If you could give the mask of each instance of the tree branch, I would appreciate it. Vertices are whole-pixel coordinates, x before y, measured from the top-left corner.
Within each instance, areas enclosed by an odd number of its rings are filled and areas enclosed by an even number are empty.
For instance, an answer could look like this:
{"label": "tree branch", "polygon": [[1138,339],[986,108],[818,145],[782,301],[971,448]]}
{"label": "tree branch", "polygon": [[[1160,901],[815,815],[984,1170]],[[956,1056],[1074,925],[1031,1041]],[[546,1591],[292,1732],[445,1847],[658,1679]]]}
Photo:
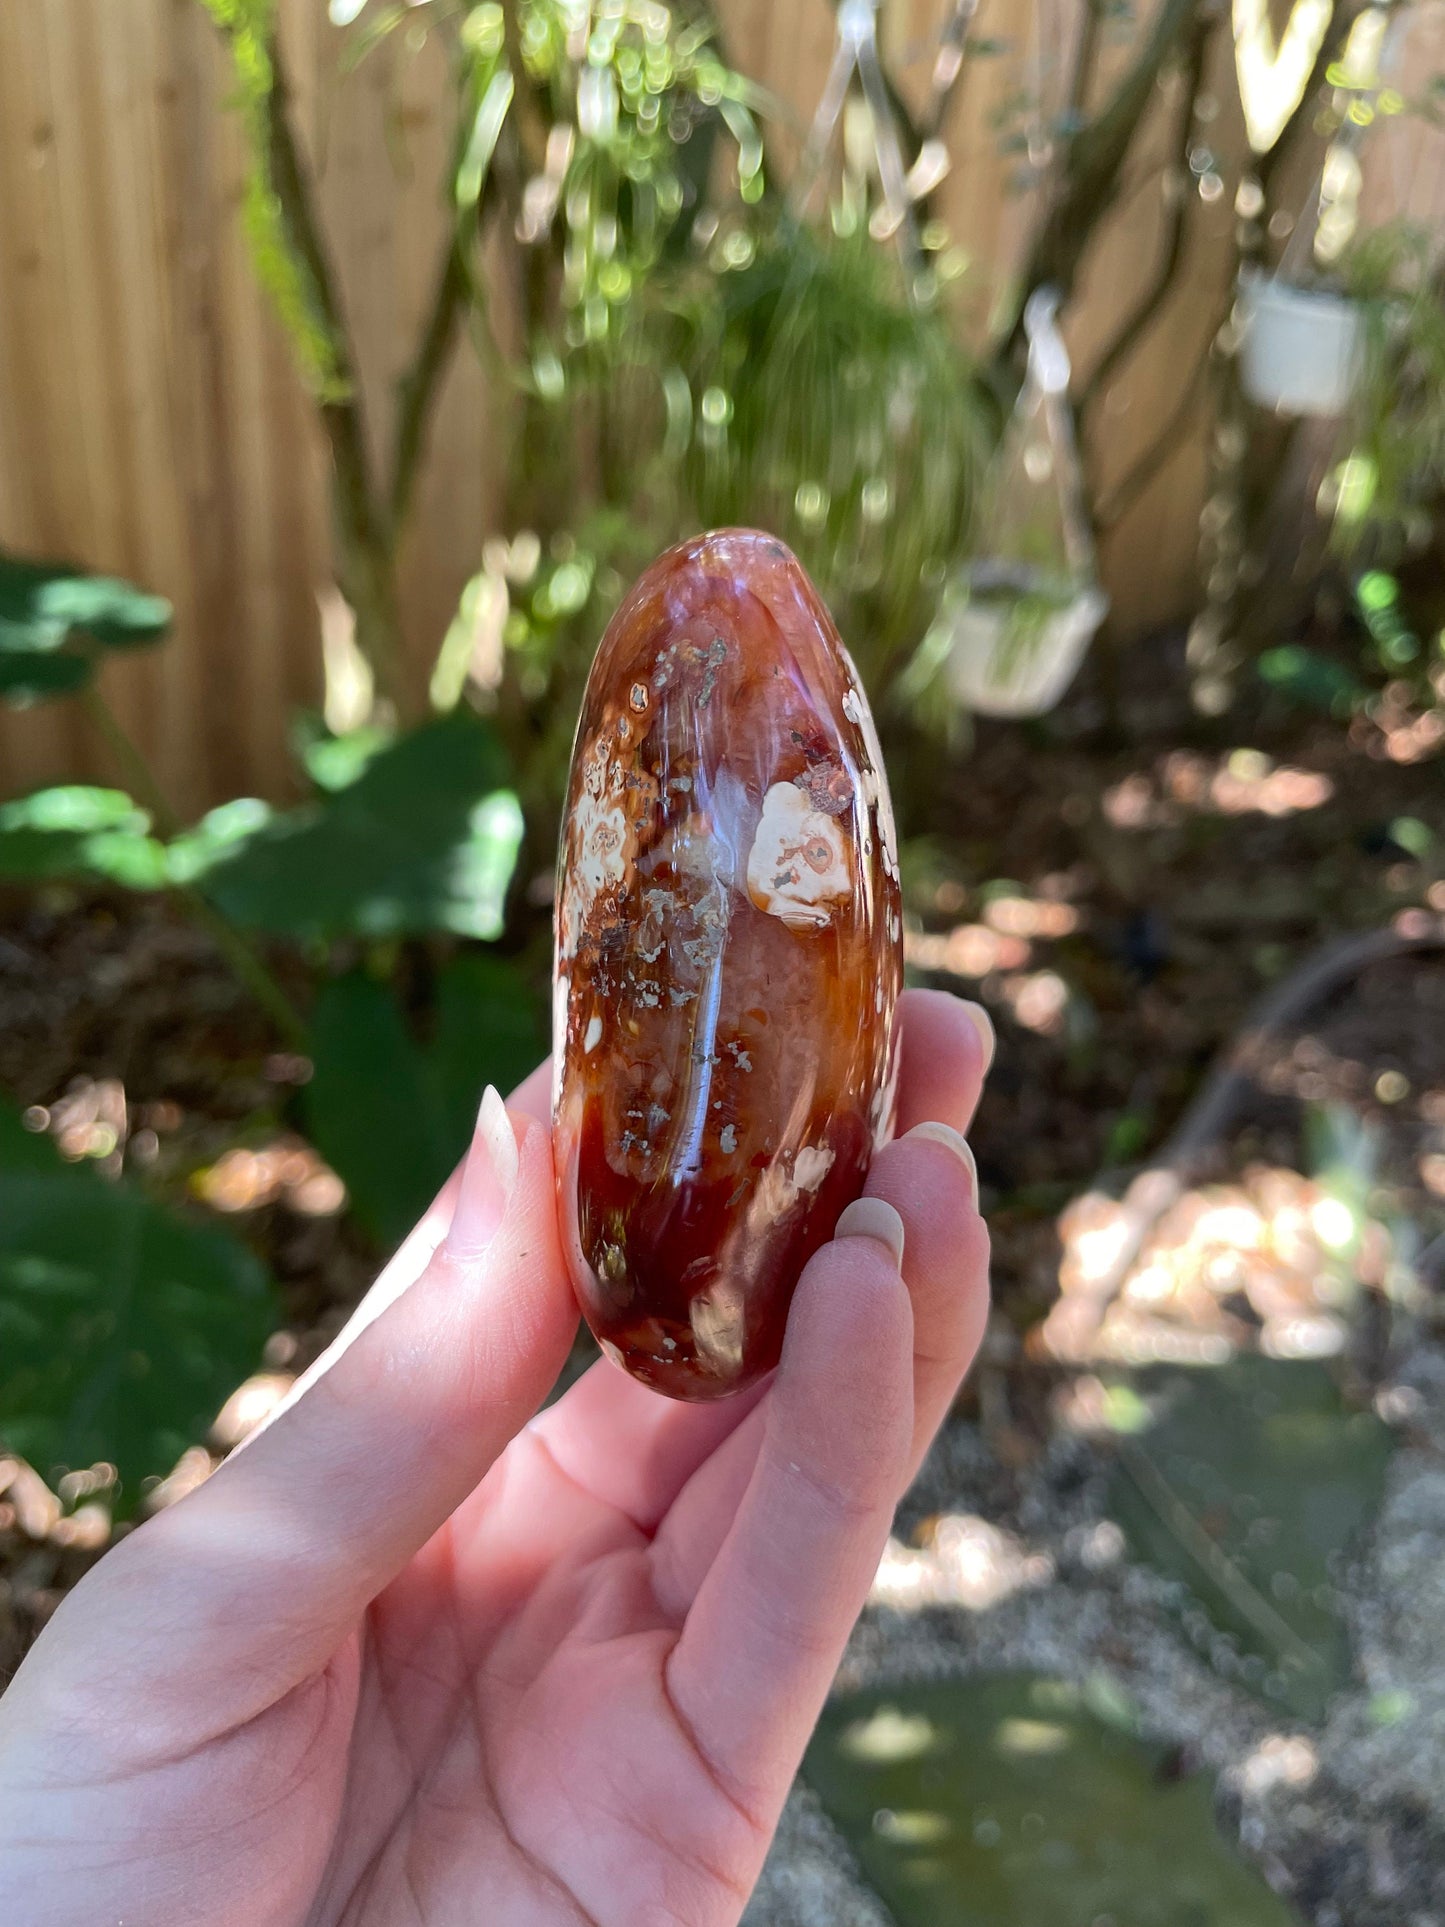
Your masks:
{"label": "tree branch", "polygon": [[1210,362],[1215,337],[1211,334],[1209,346],[1202,355],[1178,402],[1156,437],[1098,506],[1094,516],[1096,530],[1105,532],[1117,525],[1179,446],[1199,404],[1201,387]]}
{"label": "tree branch", "polygon": [[931,78],[930,96],[918,131],[923,141],[939,138],[965,68],[967,53],[967,37],[981,0],[956,0],[941,33]]}
{"label": "tree branch", "polygon": [[313,319],[324,334],[335,377],[315,397],[332,456],[333,496],[343,590],[356,615],[358,644],[372,666],[379,685],[394,700],[401,700],[400,636],[389,528],[375,493],[369,469],[365,420],[350,338],[314,206],[310,181],[291,128],[289,85],[278,39],[273,31],[267,47],[272,79],[264,97],[264,169],[275,199],[285,244],[304,282]]}
{"label": "tree branch", "polygon": [[1329,69],[1339,58],[1355,22],[1371,0],[1336,0],[1329,25],[1300,98],[1276,141],[1269,151],[1259,157],[1253,172],[1266,196],[1274,176],[1292,149],[1294,138],[1303,124],[1312,119],[1319,90],[1324,83]]}
{"label": "tree branch", "polygon": [[1053,284],[1067,300],[1086,249],[1115,198],[1125,158],[1154,95],[1156,77],[1194,17],[1203,0],[1161,0],[1153,24],[1138,55],[1099,114],[1068,137],[1052,206],[1036,239],[1020,285],[1017,306],[1002,337],[1002,354],[1012,355],[1021,338],[1023,308],[1030,293],[1040,285]]}
{"label": "tree branch", "polygon": [[408,519],[428,421],[439,383],[445,371],[456,330],[472,287],[458,236],[449,234],[427,320],[412,363],[397,385],[398,416],[394,446],[389,506],[390,537],[397,543]]}
{"label": "tree branch", "polygon": [[1087,0],[1080,28],[1079,39],[1065,105],[1069,134],[1083,124],[1086,107],[1097,67],[1104,10],[1103,0]]}
{"label": "tree branch", "polygon": [[1184,65],[1184,88],[1175,146],[1175,160],[1179,190],[1171,215],[1164,249],[1154,278],[1099,359],[1077,402],[1081,422],[1115,370],[1125,361],[1166,302],[1181,260],[1191,206],[1188,188],[1188,158],[1192,136],[1195,106],[1201,89],[1208,50],[1217,16],[1201,13],[1195,19]]}

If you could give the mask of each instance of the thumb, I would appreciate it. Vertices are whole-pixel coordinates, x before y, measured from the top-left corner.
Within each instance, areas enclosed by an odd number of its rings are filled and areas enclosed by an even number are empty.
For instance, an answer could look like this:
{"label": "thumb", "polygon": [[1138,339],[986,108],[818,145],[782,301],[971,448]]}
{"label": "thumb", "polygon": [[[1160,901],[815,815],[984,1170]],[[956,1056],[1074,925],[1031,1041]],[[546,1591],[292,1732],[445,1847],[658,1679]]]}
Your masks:
{"label": "thumb", "polygon": [[449,1228],[428,1256],[423,1230],[382,1277],[345,1331],[277,1416],[194,1493],[144,1526],[110,1556],[130,1566],[163,1578],[168,1608],[146,1610],[142,1640],[163,1640],[166,1674],[182,1678],[192,1663],[209,1672],[245,1651],[255,1664],[245,1669],[262,1705],[325,1662],[368,1604],[447,1520],[546,1395],[565,1359],[578,1319],[558,1242],[550,1133],[534,1119],[509,1111],[489,1088],[456,1190]]}

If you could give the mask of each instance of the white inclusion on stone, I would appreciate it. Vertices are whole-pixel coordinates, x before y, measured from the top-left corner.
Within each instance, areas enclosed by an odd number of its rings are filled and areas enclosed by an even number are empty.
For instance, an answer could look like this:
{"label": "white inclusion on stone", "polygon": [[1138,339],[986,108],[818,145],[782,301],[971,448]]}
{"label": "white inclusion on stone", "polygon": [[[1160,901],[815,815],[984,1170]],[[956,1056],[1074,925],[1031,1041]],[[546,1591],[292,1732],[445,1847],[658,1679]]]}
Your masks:
{"label": "white inclusion on stone", "polygon": [[597,738],[583,765],[583,786],[573,807],[568,827],[569,860],[564,869],[562,901],[558,911],[561,956],[569,960],[575,953],[583,923],[602,891],[620,885],[626,880],[633,848],[624,799],[615,789],[619,774],[604,740]]}
{"label": "white inclusion on stone", "polygon": [[897,879],[898,873],[896,828],[881,747],[870,706],[862,693],[856,669],[845,648],[842,652],[853,681],[842,702],[843,714],[860,730],[864,745],[864,759],[860,767],[861,784],[866,802],[875,815],[885,873]]}
{"label": "white inclusion on stone", "polygon": [[737,1134],[735,1125],[729,1124],[722,1128],[719,1140],[721,1148],[724,1154],[731,1155],[737,1150]]}
{"label": "white inclusion on stone", "polygon": [[794,1156],[792,1176],[794,1184],[800,1192],[815,1193],[835,1161],[836,1153],[832,1148],[825,1146],[803,1146]]}
{"label": "white inclusion on stone", "polygon": [[601,1017],[594,1014],[589,1022],[584,1036],[583,1045],[584,1053],[590,1053],[601,1039],[603,1027]]}
{"label": "white inclusion on stone", "polygon": [[774,784],[767,792],[747,864],[748,890],[757,906],[795,929],[817,929],[829,923],[833,904],[852,892],[843,833],[836,819],[811,807],[806,793],[791,782]]}
{"label": "white inclusion on stone", "polygon": [[627,821],[622,802],[585,795],[578,799],[575,812],[577,851],[576,873],[585,904],[588,908],[605,887],[622,883],[627,871]]}
{"label": "white inclusion on stone", "polygon": [[568,1028],[569,979],[565,971],[560,969],[554,975],[552,1015],[552,1102],[554,1117],[560,1109]]}
{"label": "white inclusion on stone", "polygon": [[743,1351],[743,1320],[741,1299],[736,1287],[719,1283],[693,1298],[688,1312],[695,1345],[701,1362],[720,1376],[736,1370],[741,1363]]}

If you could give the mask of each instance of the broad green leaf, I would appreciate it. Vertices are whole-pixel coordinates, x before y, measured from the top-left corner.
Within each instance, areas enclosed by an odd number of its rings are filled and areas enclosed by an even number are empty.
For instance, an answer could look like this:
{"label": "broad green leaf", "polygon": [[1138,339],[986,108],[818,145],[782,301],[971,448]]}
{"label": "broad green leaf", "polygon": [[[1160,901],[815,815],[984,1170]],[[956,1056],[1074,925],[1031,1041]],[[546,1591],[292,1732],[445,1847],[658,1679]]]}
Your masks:
{"label": "broad green leaf", "polygon": [[69,652],[51,653],[7,649],[0,634],[0,697],[21,708],[46,699],[70,694],[84,685],[93,673],[94,663],[89,656]]}
{"label": "broad green leaf", "polygon": [[124,792],[69,784],[39,791],[0,806],[0,876],[24,879],[95,875],[140,891],[161,888],[166,880],[165,849],[149,834],[150,818]]}
{"label": "broad green leaf", "polygon": [[1136,1437],[1122,1442],[1108,1502],[1135,1555],[1185,1585],[1216,1631],[1265,1664],[1259,1683],[1266,1696],[1307,1718],[1318,1718],[1350,1676],[1350,1649],[1335,1589],[1338,1569],[1381,1504],[1393,1435],[1375,1416],[1346,1405],[1328,1368],[1319,1363],[1240,1356],[1224,1367],[1164,1376],[1160,1417]]}
{"label": "broad green leaf", "polygon": [[53,1156],[44,1170],[8,1126],[0,1136],[0,1440],[50,1477],[59,1470],[112,1461],[121,1475],[120,1511],[133,1509],[145,1478],[168,1473],[183,1450],[203,1435],[229,1392],[254,1367],[277,1314],[268,1280],[254,1257],[228,1235],[174,1217],[133,1188],[61,1166]]}
{"label": "broad green leaf", "polygon": [[437,1190],[465,1143],[447,1142],[425,1064],[389,988],[358,971],[323,986],[313,1011],[311,1046],[313,1074],[302,1095],[308,1132],[323,1156],[346,1184],[354,1214],[377,1244],[388,1250],[400,1242]]}
{"label": "broad green leaf", "polygon": [[919,1683],[839,1695],[826,1707],[803,1771],[899,1927],[1179,1927],[1288,1927],[1295,1918],[1281,1900],[1231,1853],[1214,1824],[1212,1785],[1206,1776],[1179,1777],[1168,1770],[1167,1749],[1139,1741],[1120,1716],[1120,1696],[1032,1674]]}
{"label": "broad green leaf", "polygon": [[333,795],[272,819],[235,854],[213,866],[204,877],[205,890],[220,909],[240,924],[298,938],[324,938],[352,934],[375,938],[440,931],[487,939],[498,935],[522,831],[521,808],[505,783],[506,761],[494,733],[469,711],[459,711],[414,731],[377,755],[356,780]]}
{"label": "broad green leaf", "polygon": [[311,1052],[314,1070],[303,1096],[308,1129],[319,1150],[346,1183],[356,1215],[378,1244],[390,1249],[407,1233],[466,1149],[482,1090],[489,1081],[505,1092],[531,1070],[546,1051],[535,996],[515,967],[491,956],[465,954],[451,961],[439,975],[433,1035],[420,1042],[409,1029],[391,991],[359,971],[325,984],[314,1007]]}
{"label": "broad green leaf", "polygon": [[74,632],[107,646],[131,646],[155,640],[166,632],[172,615],[168,602],[116,579],[88,575],[67,565],[24,561],[0,553],[0,650],[48,651],[60,648]]}
{"label": "broad green leaf", "polygon": [[67,565],[20,560],[0,552],[0,697],[21,706],[74,692],[87,681],[95,666],[94,648],[127,648],[155,641],[168,630],[172,614],[169,603],[117,579],[88,575]]}
{"label": "broad green leaf", "polygon": [[173,838],[164,849],[167,880],[178,886],[192,885],[217,864],[236,853],[272,820],[273,813],[269,805],[255,798],[237,798],[210,811],[196,825]]}

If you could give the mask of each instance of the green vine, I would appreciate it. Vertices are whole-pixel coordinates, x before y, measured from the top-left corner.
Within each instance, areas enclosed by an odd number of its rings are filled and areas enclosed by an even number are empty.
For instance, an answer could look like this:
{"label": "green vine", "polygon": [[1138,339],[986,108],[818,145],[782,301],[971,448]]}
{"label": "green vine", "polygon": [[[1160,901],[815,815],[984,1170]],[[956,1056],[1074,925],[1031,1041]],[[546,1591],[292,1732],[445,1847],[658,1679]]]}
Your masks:
{"label": "green vine", "polygon": [[310,392],[322,405],[348,399],[352,389],[322,304],[307,269],[288,239],[282,202],[273,177],[271,127],[277,77],[271,51],[275,29],[276,0],[200,0],[228,45],[238,85],[234,103],[245,123],[253,155],[243,214],[244,226],[256,273],[287,333]]}

